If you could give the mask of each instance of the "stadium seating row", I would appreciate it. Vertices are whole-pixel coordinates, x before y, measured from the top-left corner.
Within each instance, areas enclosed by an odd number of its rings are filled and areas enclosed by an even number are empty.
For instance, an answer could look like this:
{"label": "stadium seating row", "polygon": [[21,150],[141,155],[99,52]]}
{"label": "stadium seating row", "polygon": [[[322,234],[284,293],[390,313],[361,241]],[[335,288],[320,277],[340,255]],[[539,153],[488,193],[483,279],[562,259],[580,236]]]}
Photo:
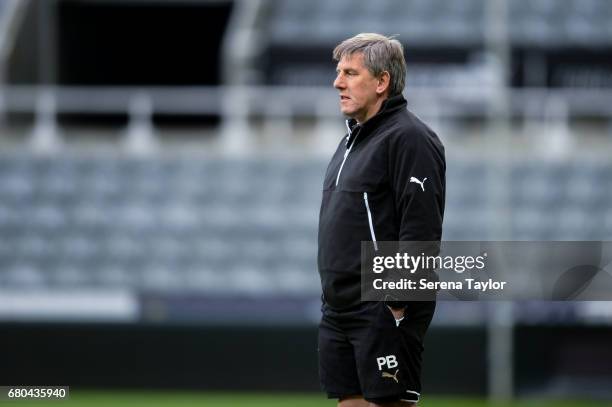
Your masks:
{"label": "stadium seating row", "polygon": [[[316,252],[317,217],[324,162],[317,160],[270,160],[253,158],[240,161],[216,158],[188,159],[141,159],[101,157],[79,158],[63,156],[54,158],[21,155],[3,157],[0,161],[0,286],[19,287],[67,285],[72,286],[126,286],[144,290],[173,290],[178,288],[207,292],[234,290],[264,293],[269,291],[317,293]],[[485,163],[451,160],[447,174],[447,202],[444,233],[445,240],[609,240],[612,227],[611,192],[612,165],[608,163],[553,163],[520,161],[509,163],[504,181],[494,177]],[[496,193],[496,185],[507,185]]]}
{"label": "stadium seating row", "polygon": [[[318,44],[333,45],[338,41],[360,31],[383,32],[389,34],[399,34],[402,41],[411,46],[444,45],[454,44],[464,46],[483,44],[486,28],[487,0],[413,0],[397,1],[389,0],[373,2],[365,0],[351,1],[347,0],[335,1],[318,0],[305,3],[299,0],[279,0],[272,3],[269,37],[273,44]],[[612,43],[612,31],[609,22],[612,18],[612,4],[605,0],[508,0],[508,27],[511,40],[518,44],[561,46],[575,45],[594,46]],[[315,23],[319,26],[316,30],[311,29]]]}

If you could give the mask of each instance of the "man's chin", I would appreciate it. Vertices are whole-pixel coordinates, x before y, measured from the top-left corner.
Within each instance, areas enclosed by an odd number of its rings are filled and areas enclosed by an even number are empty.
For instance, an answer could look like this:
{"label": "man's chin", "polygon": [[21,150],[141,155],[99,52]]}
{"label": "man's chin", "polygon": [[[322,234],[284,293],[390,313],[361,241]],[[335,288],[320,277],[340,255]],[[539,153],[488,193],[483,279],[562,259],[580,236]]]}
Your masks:
{"label": "man's chin", "polygon": [[341,108],[340,110],[343,115],[350,118],[353,118],[355,112],[351,109]]}

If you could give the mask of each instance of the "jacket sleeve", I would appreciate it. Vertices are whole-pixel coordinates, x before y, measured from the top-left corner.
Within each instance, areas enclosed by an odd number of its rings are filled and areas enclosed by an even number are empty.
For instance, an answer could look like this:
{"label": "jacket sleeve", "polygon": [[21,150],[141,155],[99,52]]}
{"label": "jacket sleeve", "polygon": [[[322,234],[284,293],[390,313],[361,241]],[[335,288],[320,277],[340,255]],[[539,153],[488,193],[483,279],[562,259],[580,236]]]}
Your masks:
{"label": "jacket sleeve", "polygon": [[414,126],[405,133],[396,135],[389,140],[389,177],[395,203],[396,212],[399,224],[399,241],[441,241],[442,225],[445,202],[445,171],[446,167],[443,146],[435,134],[426,127],[421,128]]}
{"label": "jacket sleeve", "polygon": [[[423,253],[434,256],[439,254],[445,203],[445,163],[444,148],[435,133],[423,125],[410,127],[407,131],[396,134],[389,139],[389,180],[393,195],[399,230],[398,237],[400,251]],[[421,269],[410,277],[418,279],[424,277],[437,280],[435,273],[431,270]],[[410,304],[402,301],[388,301],[387,303],[394,308],[401,308]],[[417,292],[418,296],[428,300],[434,298],[435,293]],[[420,244],[409,243],[407,242],[429,242]]]}

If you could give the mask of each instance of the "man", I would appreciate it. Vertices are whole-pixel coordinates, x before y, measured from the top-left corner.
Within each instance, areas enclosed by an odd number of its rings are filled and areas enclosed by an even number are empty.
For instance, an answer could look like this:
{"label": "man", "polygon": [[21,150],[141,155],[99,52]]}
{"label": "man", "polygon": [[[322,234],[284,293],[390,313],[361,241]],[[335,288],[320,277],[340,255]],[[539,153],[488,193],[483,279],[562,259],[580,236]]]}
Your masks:
{"label": "man", "polygon": [[383,406],[414,406],[420,396],[420,383],[422,343],[435,309],[435,301],[407,302],[392,301],[362,302],[360,298],[361,241],[372,241],[376,250],[376,241],[440,241],[445,197],[445,167],[444,148],[434,132],[407,110],[407,103],[402,94],[405,83],[406,69],[402,46],[397,40],[377,34],[364,33],[344,41],[335,48],[333,56],[338,63],[334,86],[339,92],[341,112],[350,118],[346,123],[347,131],[329,165],[325,176],[319,224],[318,266],[323,290],[322,318],[319,331],[319,366],[321,383],[329,398],[338,398],[340,407]]}

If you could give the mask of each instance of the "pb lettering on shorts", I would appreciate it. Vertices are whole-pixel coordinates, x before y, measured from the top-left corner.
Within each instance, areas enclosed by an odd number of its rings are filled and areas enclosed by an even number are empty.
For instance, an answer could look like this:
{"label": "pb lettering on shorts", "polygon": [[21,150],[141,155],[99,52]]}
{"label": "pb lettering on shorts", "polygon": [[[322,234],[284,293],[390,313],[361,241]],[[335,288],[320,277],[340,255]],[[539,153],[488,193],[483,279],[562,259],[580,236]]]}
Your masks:
{"label": "pb lettering on shorts", "polygon": [[376,358],[376,360],[378,367],[378,371],[382,370],[385,365],[387,369],[391,369],[394,368],[398,366],[398,363],[395,355],[387,355],[389,356],[384,356]]}

